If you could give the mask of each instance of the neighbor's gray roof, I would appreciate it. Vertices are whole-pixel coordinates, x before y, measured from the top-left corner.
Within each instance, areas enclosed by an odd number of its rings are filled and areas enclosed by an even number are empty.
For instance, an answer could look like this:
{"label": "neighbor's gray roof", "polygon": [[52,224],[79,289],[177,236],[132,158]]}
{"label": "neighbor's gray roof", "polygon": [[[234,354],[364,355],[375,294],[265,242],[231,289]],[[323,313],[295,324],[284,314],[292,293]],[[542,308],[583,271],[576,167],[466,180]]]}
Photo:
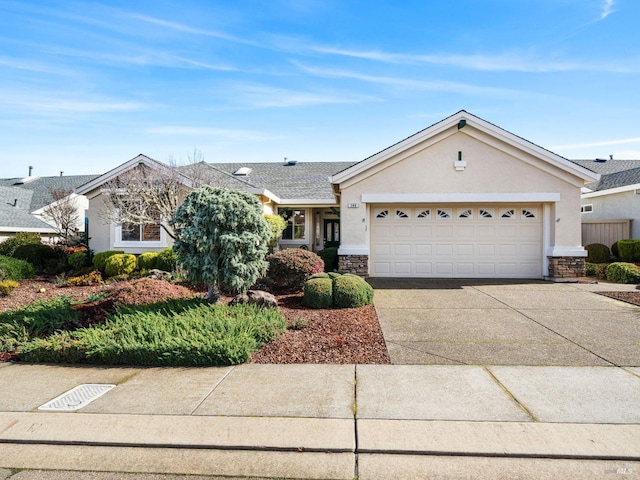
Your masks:
{"label": "neighbor's gray roof", "polygon": [[14,229],[18,231],[25,228],[52,229],[49,225],[30,214],[54,201],[50,190],[63,189],[71,191],[77,186],[87,182],[98,175],[77,175],[75,176],[35,177],[0,179],[0,227]]}
{"label": "neighbor's gray roof", "polygon": [[[298,162],[294,165],[279,163],[230,163],[208,164],[213,168],[232,176],[234,180],[241,182],[249,188],[264,188],[270,191],[282,199],[333,200],[334,196],[330,180],[332,175],[352,165],[356,162]],[[232,174],[244,166],[251,169],[250,173],[245,176],[236,176]]]}
{"label": "neighbor's gray roof", "polygon": [[589,183],[585,186],[592,191],[599,191],[612,189],[640,183],[640,160],[624,160],[609,159],[605,160],[571,160],[575,163],[602,175],[599,181]]}

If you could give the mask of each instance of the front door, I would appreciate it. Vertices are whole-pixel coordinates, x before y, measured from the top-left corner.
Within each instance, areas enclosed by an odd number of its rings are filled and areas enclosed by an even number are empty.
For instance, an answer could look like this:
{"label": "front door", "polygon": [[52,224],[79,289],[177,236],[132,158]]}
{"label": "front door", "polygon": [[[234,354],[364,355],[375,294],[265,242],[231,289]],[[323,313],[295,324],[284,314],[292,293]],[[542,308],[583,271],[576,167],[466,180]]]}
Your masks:
{"label": "front door", "polygon": [[324,248],[331,247],[338,247],[340,244],[340,220],[336,219],[324,219]]}

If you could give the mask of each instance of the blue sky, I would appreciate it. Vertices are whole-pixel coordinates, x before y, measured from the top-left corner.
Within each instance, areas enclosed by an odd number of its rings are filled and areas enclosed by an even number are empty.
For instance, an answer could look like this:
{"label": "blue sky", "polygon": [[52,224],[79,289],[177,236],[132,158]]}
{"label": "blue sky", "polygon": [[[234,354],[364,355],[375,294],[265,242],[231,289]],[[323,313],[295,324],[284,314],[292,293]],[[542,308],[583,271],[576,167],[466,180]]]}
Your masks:
{"label": "blue sky", "polygon": [[208,162],[255,161],[358,161],[462,109],[568,158],[640,158],[640,129],[637,119],[640,109],[640,2],[636,0],[422,0],[384,1],[314,0],[224,1],[187,0],[93,1],[0,0],[0,177],[25,177],[31,164],[37,176],[102,173],[142,153],[162,161],[186,162],[197,148]]}

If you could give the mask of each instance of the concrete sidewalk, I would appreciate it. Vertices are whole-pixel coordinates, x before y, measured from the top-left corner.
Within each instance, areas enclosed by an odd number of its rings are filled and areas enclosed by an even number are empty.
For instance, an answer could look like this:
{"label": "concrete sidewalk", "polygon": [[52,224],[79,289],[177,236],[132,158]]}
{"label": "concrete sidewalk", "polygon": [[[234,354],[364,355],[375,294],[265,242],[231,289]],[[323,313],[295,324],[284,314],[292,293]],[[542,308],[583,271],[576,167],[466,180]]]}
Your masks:
{"label": "concrete sidewalk", "polygon": [[[108,368],[13,364],[0,364],[0,468],[179,474],[274,478],[370,479],[421,478],[447,473],[437,478],[501,478],[496,469],[501,465],[509,474],[532,471],[532,478],[599,478],[620,468],[640,473],[640,368],[597,367],[356,365],[246,365],[224,368]],[[75,412],[42,412],[38,407],[79,384],[117,384],[114,389]]]}

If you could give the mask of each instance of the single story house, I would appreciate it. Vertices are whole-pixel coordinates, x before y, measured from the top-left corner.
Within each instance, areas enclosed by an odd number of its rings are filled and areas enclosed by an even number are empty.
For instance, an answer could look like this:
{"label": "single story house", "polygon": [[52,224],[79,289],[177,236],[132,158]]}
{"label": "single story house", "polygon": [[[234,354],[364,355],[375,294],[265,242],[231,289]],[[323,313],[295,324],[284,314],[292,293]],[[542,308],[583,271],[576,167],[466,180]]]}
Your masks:
{"label": "single story house", "polygon": [[57,192],[69,192],[69,198],[76,205],[78,222],[75,226],[78,232],[84,232],[84,217],[85,211],[88,207],[88,200],[84,197],[72,192],[75,188],[94,178],[98,175],[82,175],[56,176],[40,177],[32,175],[30,168],[29,175],[23,178],[8,178],[0,179],[0,242],[20,232],[31,232],[40,234],[44,242],[54,242],[57,237],[57,230],[45,213],[50,208],[55,208],[56,200],[53,194]]}
{"label": "single story house", "polygon": [[[329,245],[339,245],[340,270],[375,277],[532,278],[569,279],[581,275],[586,254],[580,238],[580,192],[585,183],[597,181],[599,175],[465,111],[461,111],[360,162],[306,162],[198,164],[210,174],[208,183],[242,189],[259,196],[265,212],[281,214],[289,222],[279,245],[284,248],[295,247],[319,250]],[[121,249],[133,253],[160,249],[170,245],[170,240],[158,228],[148,235],[139,230],[133,238],[118,226],[101,221],[99,213],[106,183],[140,164],[157,168],[167,167],[142,154],[76,189],[76,193],[87,196],[90,245],[94,250]]]}
{"label": "single story house", "polygon": [[631,238],[640,240],[640,160],[619,160],[611,159],[579,160],[572,160],[577,164],[600,174],[601,178],[597,181],[588,184],[583,188],[581,198],[582,226],[582,238],[583,244],[600,243],[610,246],[618,240]]}

